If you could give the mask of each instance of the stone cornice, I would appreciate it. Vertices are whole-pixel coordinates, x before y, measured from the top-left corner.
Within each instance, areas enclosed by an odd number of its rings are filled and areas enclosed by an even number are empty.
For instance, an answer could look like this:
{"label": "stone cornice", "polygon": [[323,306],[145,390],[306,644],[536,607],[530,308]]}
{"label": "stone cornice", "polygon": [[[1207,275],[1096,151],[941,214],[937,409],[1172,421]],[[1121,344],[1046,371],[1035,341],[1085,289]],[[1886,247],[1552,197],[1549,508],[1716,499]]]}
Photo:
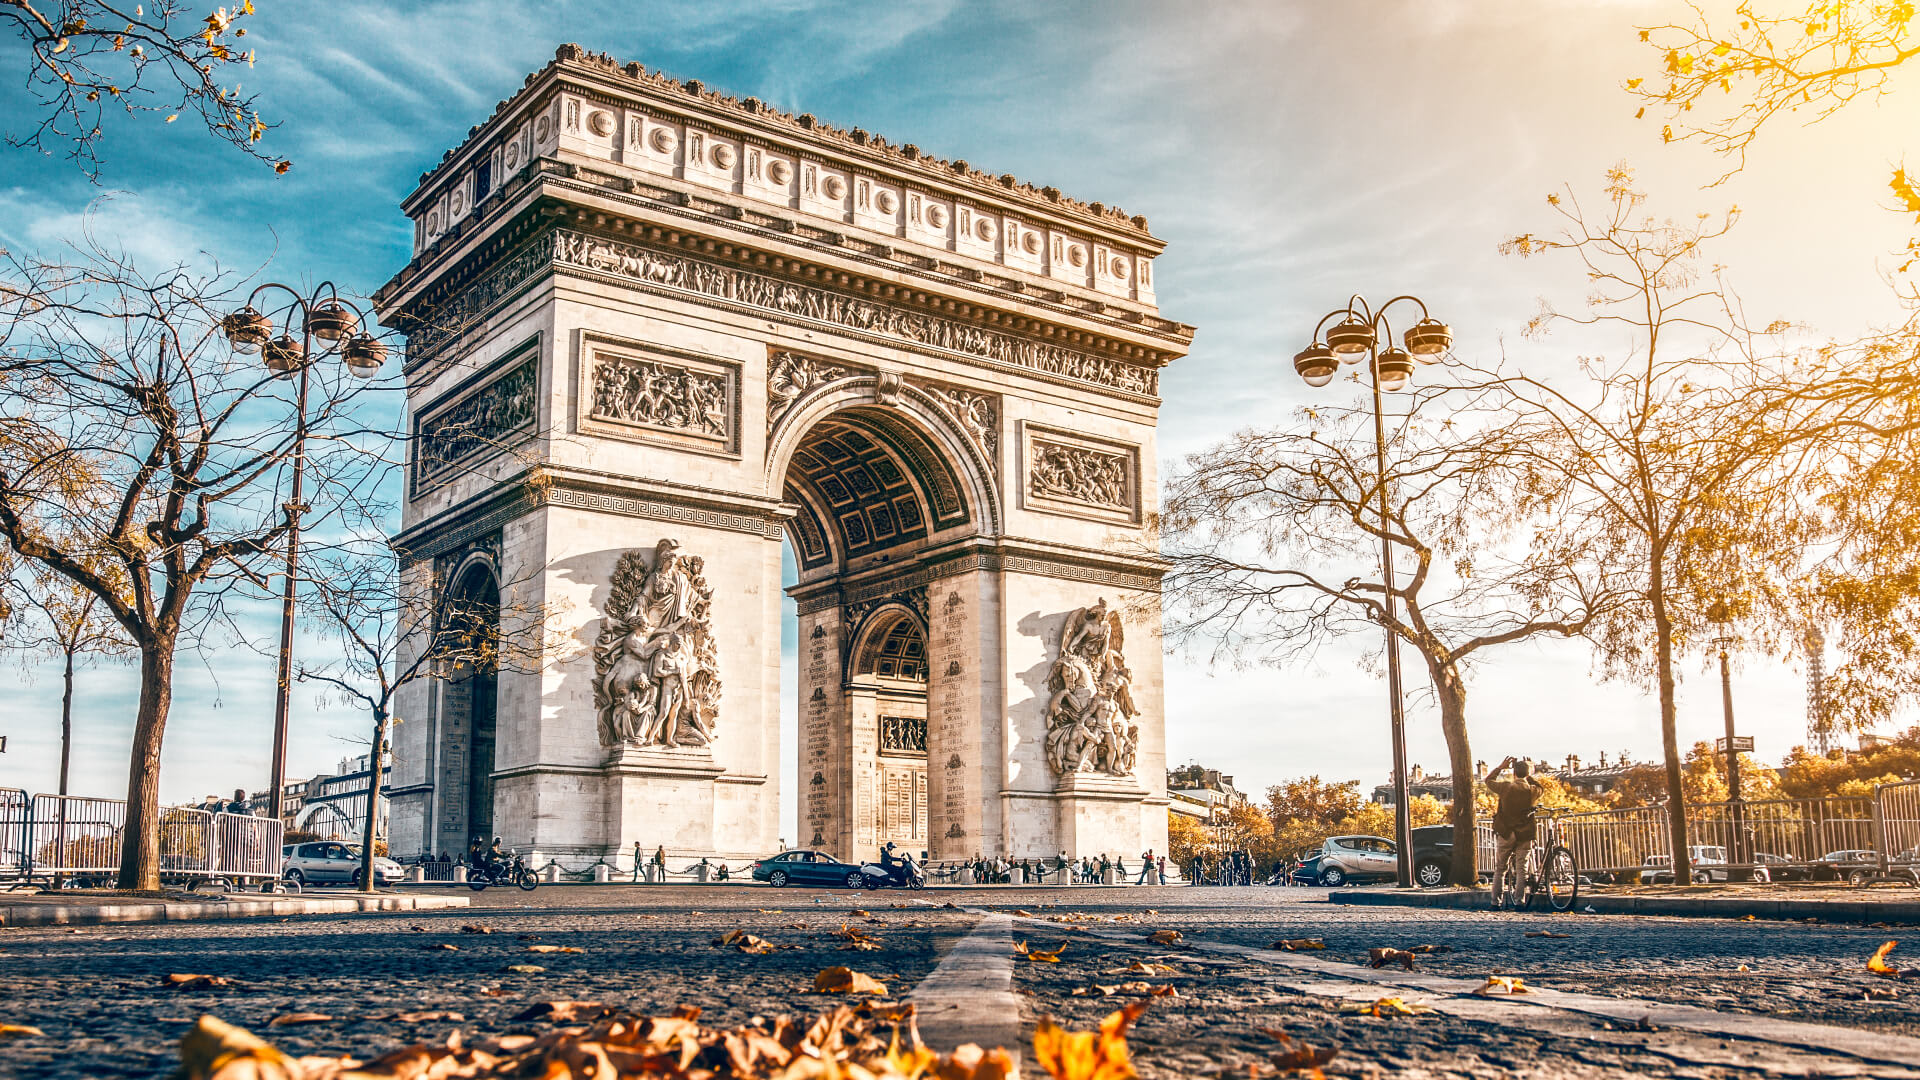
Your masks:
{"label": "stone cornice", "polygon": [[1161,556],[1134,555],[1009,538],[1000,540],[974,537],[920,553],[917,557],[920,566],[904,571],[899,567],[880,568],[867,575],[845,578],[836,576],[792,586],[785,591],[795,599],[800,614],[808,614],[841,605],[875,599],[974,570],[1008,573],[1023,573],[1144,592],[1160,592],[1160,580],[1172,565]]}
{"label": "stone cornice", "polygon": [[[716,246],[745,264],[789,263],[796,278],[842,275],[848,269],[888,282],[917,281],[927,290],[960,295],[967,306],[1016,312],[1007,322],[1064,326],[1089,325],[1114,336],[1118,344],[1136,339],[1138,352],[1123,359],[1162,365],[1186,352],[1195,328],[1164,318],[1118,298],[1076,294],[1058,283],[1034,284],[1011,274],[991,274],[814,225],[715,192],[699,192],[665,179],[645,185],[615,177],[589,166],[544,159],[478,204],[473,212],[413,259],[373,295],[382,312],[433,302],[470,281],[475,266],[488,266],[546,222],[560,217],[581,227],[671,234],[669,241],[693,249],[716,247],[709,232],[734,235],[738,241]],[[477,243],[469,239],[490,228],[495,230]],[[571,204],[590,201],[591,209]]]}
{"label": "stone cornice", "polygon": [[712,124],[745,128],[764,138],[794,143],[897,174],[913,183],[965,191],[972,198],[1009,203],[1028,215],[1047,216],[1111,234],[1114,239],[1157,250],[1163,245],[1148,232],[1147,219],[1101,203],[1076,200],[1051,187],[1037,187],[1007,174],[994,175],[971,167],[966,161],[942,159],[923,154],[912,144],[897,145],[859,128],[839,129],[808,114],[788,115],[752,97],[743,99],[712,91],[697,80],[680,81],[635,62],[622,62],[568,43],[557,48],[555,60],[526,78],[520,91],[498,103],[488,119],[470,128],[466,140],[444,153],[441,161],[421,174],[417,188],[402,205],[411,210],[445,173],[458,170],[477,146],[485,144],[541,93],[564,80],[590,87],[604,87],[610,103],[637,96],[658,107],[692,115]]}

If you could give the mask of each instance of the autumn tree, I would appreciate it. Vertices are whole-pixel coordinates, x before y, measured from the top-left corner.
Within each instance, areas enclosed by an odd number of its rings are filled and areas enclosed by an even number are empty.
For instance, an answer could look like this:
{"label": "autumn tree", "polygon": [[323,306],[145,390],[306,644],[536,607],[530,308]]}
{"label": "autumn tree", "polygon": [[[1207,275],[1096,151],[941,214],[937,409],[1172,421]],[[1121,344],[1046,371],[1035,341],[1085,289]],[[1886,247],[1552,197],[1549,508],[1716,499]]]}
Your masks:
{"label": "autumn tree", "polygon": [[[229,278],[179,267],[151,275],[98,246],[76,250],[69,262],[9,255],[0,265],[0,539],[20,563],[91,594],[138,654],[140,674],[127,793],[127,815],[119,887],[155,889],[159,881],[159,778],[161,750],[173,697],[175,661],[182,650],[215,646],[237,608],[269,591],[291,517],[280,486],[295,454],[290,381],[228,348],[218,332],[221,317],[242,302]],[[314,364],[306,405],[308,501],[299,518],[312,537],[347,528],[373,531],[379,510],[365,499],[388,464],[359,450],[355,405],[367,388],[336,365]]]}
{"label": "autumn tree", "polygon": [[1754,329],[1704,253],[1735,224],[1736,213],[1677,221],[1649,216],[1629,170],[1621,166],[1609,171],[1602,207],[1590,216],[1571,192],[1548,198],[1563,227],[1552,235],[1523,234],[1502,245],[1510,255],[1572,259],[1587,291],[1580,307],[1563,311],[1547,303],[1528,327],[1529,335],[1572,330],[1583,348],[1602,335],[1625,334],[1616,356],[1582,357],[1571,380],[1565,372],[1503,376],[1499,384],[1512,395],[1501,411],[1520,417],[1514,466],[1546,473],[1573,493],[1552,527],[1585,536],[1582,549],[1631,600],[1608,608],[1585,629],[1607,675],[1651,680],[1659,704],[1672,848],[1685,881],[1685,765],[1678,732],[1676,689],[1682,657],[1718,633],[1715,616],[1741,618],[1754,650],[1792,649],[1804,624],[1804,606],[1796,595],[1806,577],[1808,548],[1827,538],[1819,508],[1806,500],[1807,484],[1824,469],[1823,445],[1871,407],[1819,393],[1820,371],[1801,370],[1800,357],[1776,343],[1785,321]]}
{"label": "autumn tree", "polygon": [[[1619,600],[1599,563],[1576,550],[1584,535],[1532,526],[1555,515],[1571,489],[1564,478],[1524,465],[1524,455],[1509,454],[1515,434],[1484,401],[1486,393],[1442,387],[1419,392],[1389,431],[1384,476],[1376,462],[1373,411],[1360,406],[1305,410],[1292,427],[1271,431],[1245,431],[1190,457],[1166,487],[1160,524],[1165,554],[1174,565],[1166,581],[1172,639],[1190,646],[1204,643],[1214,658],[1282,665],[1304,661],[1329,642],[1353,636],[1368,641],[1384,627],[1422,659],[1437,702],[1455,787],[1450,811],[1458,847],[1469,850],[1474,835],[1473,760],[1466,722],[1471,669],[1496,649],[1543,636],[1575,637]],[[1396,580],[1389,594],[1378,562],[1383,542],[1393,553]],[[1455,867],[1456,884],[1472,884],[1472,867]],[[1476,414],[1471,428],[1453,422],[1463,411]]]}
{"label": "autumn tree", "polygon": [[129,4],[106,0],[0,0],[0,29],[11,28],[17,45],[12,64],[39,111],[10,118],[23,127],[6,132],[7,144],[49,154],[60,153],[77,164],[90,179],[99,179],[106,125],[112,117],[154,117],[167,124],[190,112],[209,134],[284,174],[291,163],[262,150],[261,139],[271,127],[259,115],[254,95],[243,93],[241,80],[254,68],[255,51],[240,42],[249,32],[241,21],[254,13],[251,0],[229,7],[191,8],[174,0]]}
{"label": "autumn tree", "polygon": [[56,791],[61,796],[68,795],[73,732],[73,703],[76,672],[102,659],[126,657],[132,645],[116,622],[107,615],[96,594],[67,579],[43,572],[27,580],[9,582],[18,599],[7,606],[15,613],[5,633],[0,633],[0,647],[14,653],[24,664],[36,664],[50,658],[61,664],[60,756]]}

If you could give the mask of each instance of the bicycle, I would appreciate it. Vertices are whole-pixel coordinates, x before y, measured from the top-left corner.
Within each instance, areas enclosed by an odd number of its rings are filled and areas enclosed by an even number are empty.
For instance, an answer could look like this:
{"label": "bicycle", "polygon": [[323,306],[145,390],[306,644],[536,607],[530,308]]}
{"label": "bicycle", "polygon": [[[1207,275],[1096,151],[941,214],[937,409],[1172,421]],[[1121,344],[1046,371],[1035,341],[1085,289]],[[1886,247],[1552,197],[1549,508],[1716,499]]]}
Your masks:
{"label": "bicycle", "polygon": [[1561,912],[1569,911],[1577,900],[1579,881],[1577,863],[1571,851],[1561,842],[1559,821],[1555,816],[1535,811],[1536,839],[1529,849],[1524,870],[1517,886],[1508,881],[1513,873],[1511,861],[1494,869],[1501,885],[1502,906],[1509,910],[1521,911],[1530,910],[1540,891],[1546,892],[1552,911]]}

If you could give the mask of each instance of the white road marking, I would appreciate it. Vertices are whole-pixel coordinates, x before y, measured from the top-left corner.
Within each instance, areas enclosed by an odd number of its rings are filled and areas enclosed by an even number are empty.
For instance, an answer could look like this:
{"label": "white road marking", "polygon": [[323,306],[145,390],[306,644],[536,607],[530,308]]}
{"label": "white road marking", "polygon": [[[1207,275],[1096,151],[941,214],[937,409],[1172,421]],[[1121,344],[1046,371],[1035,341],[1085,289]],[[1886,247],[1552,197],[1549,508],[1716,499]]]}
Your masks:
{"label": "white road marking", "polygon": [[1013,991],[1012,918],[980,911],[984,917],[967,936],[959,940],[937,966],[918,984],[908,998],[916,1005],[918,1027],[925,1043],[943,1053],[967,1042],[987,1048],[1004,1047],[1018,1057],[1022,1041],[1022,1001]]}

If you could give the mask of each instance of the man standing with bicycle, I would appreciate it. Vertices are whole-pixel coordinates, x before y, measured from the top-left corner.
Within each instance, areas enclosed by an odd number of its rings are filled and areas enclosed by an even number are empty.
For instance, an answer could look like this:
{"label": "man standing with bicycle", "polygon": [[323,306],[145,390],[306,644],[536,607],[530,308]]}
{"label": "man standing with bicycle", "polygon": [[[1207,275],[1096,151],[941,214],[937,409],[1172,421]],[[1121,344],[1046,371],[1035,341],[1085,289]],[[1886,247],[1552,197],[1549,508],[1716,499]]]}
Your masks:
{"label": "man standing with bicycle", "polygon": [[[1538,784],[1531,776],[1531,762],[1507,756],[1488,776],[1484,784],[1499,798],[1492,824],[1495,840],[1495,851],[1492,902],[1494,908],[1500,908],[1504,896],[1503,885],[1518,892],[1523,891],[1528,855],[1537,835],[1533,811],[1539,796]],[[1509,782],[1498,779],[1509,766],[1513,768],[1515,780]],[[1510,860],[1512,878],[1508,878]]]}

